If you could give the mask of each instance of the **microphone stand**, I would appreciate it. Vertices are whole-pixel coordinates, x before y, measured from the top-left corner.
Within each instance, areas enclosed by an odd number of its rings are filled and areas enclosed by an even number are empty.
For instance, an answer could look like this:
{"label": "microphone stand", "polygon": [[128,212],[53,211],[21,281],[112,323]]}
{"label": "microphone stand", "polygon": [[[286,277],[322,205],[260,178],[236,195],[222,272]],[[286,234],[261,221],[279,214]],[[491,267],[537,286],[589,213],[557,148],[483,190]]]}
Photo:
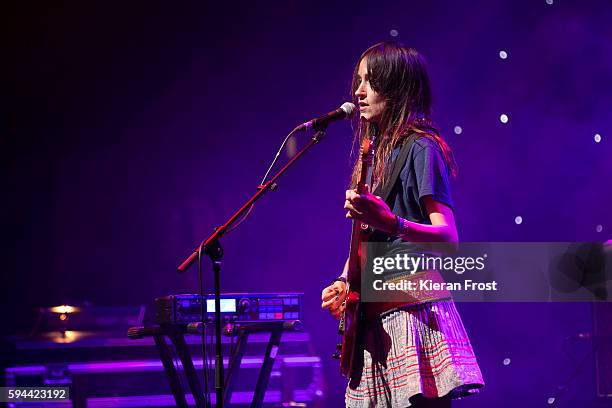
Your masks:
{"label": "microphone stand", "polygon": [[[213,233],[200,244],[177,268],[177,272],[182,273],[186,271],[198,258],[199,254],[204,253],[211,259],[213,268],[214,280],[215,322],[215,382],[216,408],[222,408],[224,403],[223,399],[224,387],[223,362],[221,343],[221,323],[220,300],[220,281],[221,263],[223,255],[223,250],[219,239],[228,231],[229,227],[245,213],[258,200],[268,191],[274,191],[277,187],[276,181],[297,161],[313,146],[319,142],[325,135],[326,127],[314,133],[309,142],[274,175],[269,181],[257,187],[257,192],[235,213],[222,225],[214,229]],[[203,305],[204,300],[202,297],[201,301]]]}

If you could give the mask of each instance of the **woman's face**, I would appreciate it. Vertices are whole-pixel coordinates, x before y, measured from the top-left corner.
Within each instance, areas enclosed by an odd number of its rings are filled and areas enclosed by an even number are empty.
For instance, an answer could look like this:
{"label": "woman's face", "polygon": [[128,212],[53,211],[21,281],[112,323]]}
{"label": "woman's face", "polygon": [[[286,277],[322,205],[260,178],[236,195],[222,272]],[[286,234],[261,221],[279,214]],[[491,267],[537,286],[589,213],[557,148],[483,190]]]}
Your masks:
{"label": "woman's face", "polygon": [[378,123],[386,107],[386,102],[384,97],[373,90],[370,84],[367,72],[367,58],[363,58],[360,63],[358,68],[357,81],[358,86],[355,92],[355,95],[358,100],[359,109],[361,118],[368,122]]}

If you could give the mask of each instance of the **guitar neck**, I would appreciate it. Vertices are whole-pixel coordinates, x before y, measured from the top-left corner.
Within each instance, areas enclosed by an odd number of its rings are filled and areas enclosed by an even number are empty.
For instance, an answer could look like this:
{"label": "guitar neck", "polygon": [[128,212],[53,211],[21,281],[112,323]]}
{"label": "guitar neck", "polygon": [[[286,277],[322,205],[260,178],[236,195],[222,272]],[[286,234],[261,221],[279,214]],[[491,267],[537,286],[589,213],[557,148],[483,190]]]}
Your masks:
{"label": "guitar neck", "polygon": [[[362,227],[363,223],[358,220],[353,220],[349,256],[349,264],[347,280],[353,285],[360,282],[361,266],[361,261],[360,248],[361,244],[364,240],[364,230]],[[370,166],[372,162],[372,148],[370,140],[364,139],[361,149],[361,159],[360,176],[355,190],[360,194],[366,193],[366,183]]]}

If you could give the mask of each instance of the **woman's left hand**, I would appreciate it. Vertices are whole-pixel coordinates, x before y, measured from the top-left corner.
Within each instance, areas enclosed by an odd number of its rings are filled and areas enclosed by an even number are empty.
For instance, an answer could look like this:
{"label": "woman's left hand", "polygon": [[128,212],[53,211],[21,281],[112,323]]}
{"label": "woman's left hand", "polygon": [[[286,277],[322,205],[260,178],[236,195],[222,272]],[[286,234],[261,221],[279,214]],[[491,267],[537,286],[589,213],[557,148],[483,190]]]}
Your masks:
{"label": "woman's left hand", "polygon": [[358,220],[376,229],[389,233],[394,233],[396,230],[396,218],[389,207],[381,197],[371,194],[369,186],[365,184],[366,190],[364,194],[358,194],[356,190],[347,190],[346,193],[344,208],[348,210],[346,217]]}

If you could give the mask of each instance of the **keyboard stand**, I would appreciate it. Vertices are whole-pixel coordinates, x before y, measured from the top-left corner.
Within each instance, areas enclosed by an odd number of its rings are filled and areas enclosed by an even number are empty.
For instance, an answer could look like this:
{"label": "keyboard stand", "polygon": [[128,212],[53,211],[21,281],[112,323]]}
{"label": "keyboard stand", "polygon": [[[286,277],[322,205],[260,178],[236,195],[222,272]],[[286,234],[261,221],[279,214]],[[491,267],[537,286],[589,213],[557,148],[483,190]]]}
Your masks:
{"label": "keyboard stand", "polygon": [[[166,335],[171,340],[179,356],[197,408],[205,408],[204,396],[196,371],[184,338],[184,333],[197,334],[202,328],[202,323],[191,323],[188,330],[183,326],[163,326],[133,327],[128,330],[128,337],[133,338],[141,338],[147,336],[152,336],[154,340],[174,397],[178,408],[188,407],[184,390],[173,362],[170,349],[165,339]],[[240,323],[236,324],[238,341],[230,358],[225,380],[224,406],[230,407],[233,390],[237,376],[250,334],[262,332],[270,332],[270,338],[267,345],[263,363],[259,374],[252,401],[251,408],[261,408],[278,351],[283,331],[287,330],[296,331],[302,331],[301,321],[277,321]]]}

